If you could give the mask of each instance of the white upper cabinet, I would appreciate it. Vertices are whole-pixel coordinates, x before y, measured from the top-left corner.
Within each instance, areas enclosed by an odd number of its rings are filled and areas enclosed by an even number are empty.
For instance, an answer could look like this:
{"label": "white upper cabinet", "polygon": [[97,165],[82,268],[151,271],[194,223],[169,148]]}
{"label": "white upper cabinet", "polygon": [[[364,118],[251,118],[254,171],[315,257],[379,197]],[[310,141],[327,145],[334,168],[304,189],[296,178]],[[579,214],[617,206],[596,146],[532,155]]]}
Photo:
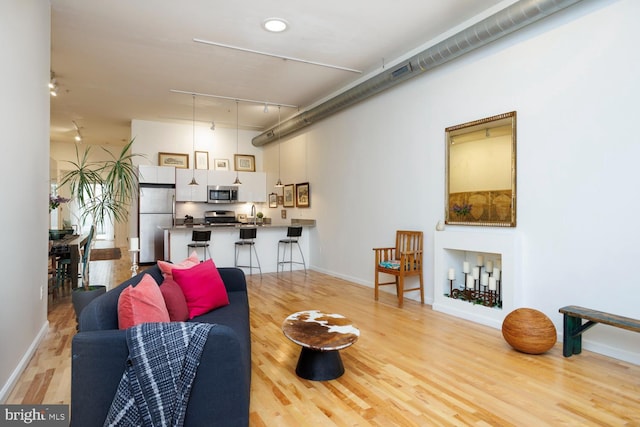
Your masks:
{"label": "white upper cabinet", "polygon": [[[187,201],[196,202],[207,202],[207,170],[202,170],[182,169],[180,168],[176,170],[176,201],[183,202]],[[193,177],[197,180],[198,185],[189,185]]]}
{"label": "white upper cabinet", "polygon": [[162,166],[142,165],[138,165],[139,181],[140,183],[161,184],[176,184],[176,168],[172,166]]}
{"label": "white upper cabinet", "polygon": [[239,172],[239,178],[242,183],[239,187],[238,192],[238,201],[243,202],[262,203],[267,201],[266,186],[266,173],[262,172]]}
{"label": "white upper cabinet", "polygon": [[232,185],[235,180],[236,172],[231,171],[208,170],[208,185],[228,186]]}

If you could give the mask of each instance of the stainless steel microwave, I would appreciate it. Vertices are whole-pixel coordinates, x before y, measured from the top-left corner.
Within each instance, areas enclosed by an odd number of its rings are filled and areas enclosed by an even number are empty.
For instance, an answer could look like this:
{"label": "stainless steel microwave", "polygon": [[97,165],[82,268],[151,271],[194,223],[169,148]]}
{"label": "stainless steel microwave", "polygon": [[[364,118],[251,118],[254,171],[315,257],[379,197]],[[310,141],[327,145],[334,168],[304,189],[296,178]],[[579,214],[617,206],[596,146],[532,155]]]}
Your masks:
{"label": "stainless steel microwave", "polygon": [[207,203],[233,203],[237,202],[238,198],[238,191],[237,187],[233,186],[215,186],[211,185],[207,187]]}

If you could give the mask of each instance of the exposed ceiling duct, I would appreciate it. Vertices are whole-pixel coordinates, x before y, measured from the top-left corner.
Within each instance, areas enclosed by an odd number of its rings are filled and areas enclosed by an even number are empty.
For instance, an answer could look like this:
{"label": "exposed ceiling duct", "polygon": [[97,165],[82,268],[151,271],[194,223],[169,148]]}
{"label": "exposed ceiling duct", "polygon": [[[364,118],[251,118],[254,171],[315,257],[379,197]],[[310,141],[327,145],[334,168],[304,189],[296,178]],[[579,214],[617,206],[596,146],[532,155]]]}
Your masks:
{"label": "exposed ceiling duct", "polygon": [[291,118],[253,138],[251,143],[255,146],[261,146],[277,140],[277,136],[286,136],[323,119],[402,82],[425,72],[512,33],[526,26],[579,2],[580,0],[521,0],[485,19],[402,62],[402,63],[371,78],[320,104]]}

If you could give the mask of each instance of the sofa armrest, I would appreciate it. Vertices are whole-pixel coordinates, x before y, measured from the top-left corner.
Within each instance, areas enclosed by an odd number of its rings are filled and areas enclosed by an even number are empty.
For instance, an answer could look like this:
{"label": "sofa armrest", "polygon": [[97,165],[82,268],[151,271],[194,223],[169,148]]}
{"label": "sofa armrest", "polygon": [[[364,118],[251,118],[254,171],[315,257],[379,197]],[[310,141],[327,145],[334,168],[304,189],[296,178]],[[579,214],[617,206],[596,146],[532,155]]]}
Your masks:
{"label": "sofa armrest", "polygon": [[225,267],[221,268],[217,268],[225,285],[227,292],[247,292],[246,278],[244,273],[242,269],[231,267]]}
{"label": "sofa armrest", "polygon": [[102,426],[107,414],[125,368],[128,355],[128,348],[126,342],[126,330],[106,330],[100,331],[79,332],[72,338],[71,422],[71,426]]}
{"label": "sofa armrest", "polygon": [[[225,420],[225,425],[234,426],[245,426],[249,425],[250,369],[243,362],[240,343],[236,334],[231,328],[223,325],[215,325],[210,331],[193,384],[185,419],[185,426],[210,426],[213,420]],[[126,331],[117,330],[81,332],[75,335],[72,341],[71,426],[83,427],[102,426],[110,407],[127,362],[128,352],[126,341]]]}

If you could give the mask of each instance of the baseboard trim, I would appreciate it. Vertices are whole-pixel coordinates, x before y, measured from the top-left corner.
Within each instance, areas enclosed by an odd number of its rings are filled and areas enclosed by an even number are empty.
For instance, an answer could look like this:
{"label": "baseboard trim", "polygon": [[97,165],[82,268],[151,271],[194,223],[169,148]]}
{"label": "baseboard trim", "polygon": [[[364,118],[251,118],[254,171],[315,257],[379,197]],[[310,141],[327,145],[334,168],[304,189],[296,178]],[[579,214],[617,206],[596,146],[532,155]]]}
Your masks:
{"label": "baseboard trim", "polygon": [[6,403],[6,401],[20,377],[25,370],[41,343],[47,334],[49,329],[49,322],[47,319],[41,329],[16,367],[0,391],[0,402]]}

